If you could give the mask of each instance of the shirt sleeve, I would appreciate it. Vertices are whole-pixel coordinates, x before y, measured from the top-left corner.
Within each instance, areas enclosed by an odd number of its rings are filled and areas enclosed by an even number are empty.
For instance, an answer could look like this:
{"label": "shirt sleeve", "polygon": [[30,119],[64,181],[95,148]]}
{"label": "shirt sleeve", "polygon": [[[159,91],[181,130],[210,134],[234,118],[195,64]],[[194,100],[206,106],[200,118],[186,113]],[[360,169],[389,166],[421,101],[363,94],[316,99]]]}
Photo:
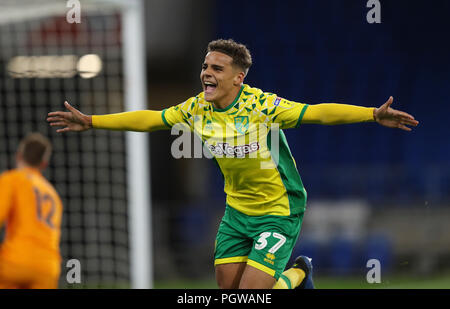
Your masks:
{"label": "shirt sleeve", "polygon": [[332,103],[320,103],[322,104],[311,105],[308,110],[305,114],[303,119],[304,123],[308,123],[328,125],[346,124],[362,122],[371,122],[375,120],[373,115],[374,111],[374,107],[366,107],[353,105]]}
{"label": "shirt sleeve", "polygon": [[171,128],[176,124],[182,124],[187,125],[191,130],[193,127],[194,117],[197,113],[198,106],[197,101],[198,103],[198,97],[192,97],[187,100],[179,104],[163,110],[162,114],[162,118],[165,125]]}
{"label": "shirt sleeve", "polygon": [[93,127],[98,129],[121,130],[144,132],[151,132],[163,129],[167,129],[161,119],[161,111],[145,110],[138,111],[134,111],[119,113],[103,115],[92,115],[92,123]]}
{"label": "shirt sleeve", "polygon": [[2,226],[8,216],[12,203],[12,196],[13,194],[12,183],[10,175],[6,173],[3,173],[0,177],[0,227]]}
{"label": "shirt sleeve", "polygon": [[269,123],[278,123],[281,129],[295,128],[299,127],[302,121],[303,116],[308,107],[308,104],[299,103],[281,98],[273,94],[270,94],[266,96],[267,107],[261,110],[262,114],[266,115],[264,122]]}

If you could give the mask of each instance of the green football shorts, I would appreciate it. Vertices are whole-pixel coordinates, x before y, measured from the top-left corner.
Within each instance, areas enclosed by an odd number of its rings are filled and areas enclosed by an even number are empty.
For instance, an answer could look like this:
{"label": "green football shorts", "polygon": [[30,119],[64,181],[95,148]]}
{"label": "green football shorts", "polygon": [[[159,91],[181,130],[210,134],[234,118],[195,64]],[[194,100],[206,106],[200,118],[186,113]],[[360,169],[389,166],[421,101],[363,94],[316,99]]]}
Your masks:
{"label": "green football shorts", "polygon": [[300,232],[304,212],[295,215],[285,216],[266,215],[264,216],[248,216],[227,205],[216,238],[214,258],[214,265],[242,262],[261,270],[272,276],[277,280],[284,271]]}

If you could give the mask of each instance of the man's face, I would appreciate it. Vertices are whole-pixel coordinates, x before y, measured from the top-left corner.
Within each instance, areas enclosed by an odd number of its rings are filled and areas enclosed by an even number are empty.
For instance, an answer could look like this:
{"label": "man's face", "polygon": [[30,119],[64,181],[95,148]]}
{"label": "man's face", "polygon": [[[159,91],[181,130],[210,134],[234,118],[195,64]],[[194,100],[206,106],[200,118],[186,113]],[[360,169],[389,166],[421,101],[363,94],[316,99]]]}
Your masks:
{"label": "man's face", "polygon": [[243,72],[240,72],[236,67],[232,65],[233,59],[229,56],[220,52],[212,51],[207,54],[203,63],[200,77],[204,91],[205,99],[210,102],[218,102],[228,97],[235,86],[240,86],[243,79]]}

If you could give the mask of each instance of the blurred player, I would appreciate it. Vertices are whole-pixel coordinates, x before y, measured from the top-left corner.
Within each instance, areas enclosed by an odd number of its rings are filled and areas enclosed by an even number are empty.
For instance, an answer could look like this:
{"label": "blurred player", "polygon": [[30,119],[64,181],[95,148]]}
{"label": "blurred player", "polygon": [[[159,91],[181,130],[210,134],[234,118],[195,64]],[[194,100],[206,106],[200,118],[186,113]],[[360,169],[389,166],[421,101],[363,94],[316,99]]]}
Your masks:
{"label": "blurred player", "polygon": [[52,149],[50,141],[39,133],[34,133],[27,136],[20,142],[16,156],[16,169],[5,172],[0,175],[0,227],[6,222],[6,231],[5,238],[0,247],[0,289],[14,288],[23,289],[48,289],[57,288],[60,271],[60,255],[59,251],[60,227],[63,207],[60,199],[54,188],[40,173],[47,167]]}
{"label": "blurred player", "polygon": [[[306,204],[306,192],[282,129],[297,128],[304,123],[312,123],[328,125],[375,121],[384,126],[411,131],[408,126],[415,126],[419,123],[409,114],[389,108],[393,101],[392,97],[379,108],[369,108],[351,105],[329,103],[310,105],[290,101],[242,83],[252,63],[251,55],[246,47],[231,40],[218,40],[209,43],[206,56],[201,69],[200,78],[204,91],[180,104],[161,111],[137,111],[106,115],[85,115],[65,102],[68,112],[50,112],[47,120],[53,126],[63,126],[56,132],[83,131],[92,128],[119,130],[149,131],[168,129],[179,123],[185,124],[200,137],[220,167],[225,181],[226,209],[217,233],[215,252],[216,279],[220,288],[313,288],[311,260],[303,256],[298,257],[291,268],[284,271],[300,231]],[[272,134],[279,134],[278,148],[270,143]],[[265,134],[253,134],[255,128],[267,127]]]}

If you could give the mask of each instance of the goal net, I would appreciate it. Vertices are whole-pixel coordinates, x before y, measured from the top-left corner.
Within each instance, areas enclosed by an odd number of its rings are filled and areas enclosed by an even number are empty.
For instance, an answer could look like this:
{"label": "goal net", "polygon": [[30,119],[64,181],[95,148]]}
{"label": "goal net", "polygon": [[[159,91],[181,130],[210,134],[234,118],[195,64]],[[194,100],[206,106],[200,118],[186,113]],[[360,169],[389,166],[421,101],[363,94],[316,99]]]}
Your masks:
{"label": "goal net", "polygon": [[[123,39],[124,15],[128,5],[140,1],[47,1],[8,0],[0,2],[0,172],[14,167],[14,157],[19,140],[30,132],[37,131],[49,137],[53,144],[54,150],[49,168],[43,173],[54,185],[62,199],[64,207],[61,235],[61,247],[62,263],[59,287],[112,288],[149,287],[149,277],[142,278],[140,287],[133,278],[133,263],[137,254],[131,250],[136,247],[130,233],[132,219],[129,210],[132,205],[129,179],[135,178],[129,164],[131,142],[137,139],[128,133],[97,130],[75,133],[60,134],[46,122],[47,112],[65,109],[63,104],[65,100],[86,114],[100,114],[122,112],[130,109],[127,100],[135,90],[124,88],[127,84],[127,75],[133,74],[128,62],[134,47],[127,45],[129,41]],[[80,262],[81,283],[68,283],[66,276],[69,269],[65,263],[73,258]],[[131,65],[144,67],[137,56]],[[80,21],[76,22],[77,4],[80,9]],[[144,276],[148,267],[144,265],[139,266]],[[148,259],[146,252],[136,259]],[[141,96],[141,104],[146,105]]]}

